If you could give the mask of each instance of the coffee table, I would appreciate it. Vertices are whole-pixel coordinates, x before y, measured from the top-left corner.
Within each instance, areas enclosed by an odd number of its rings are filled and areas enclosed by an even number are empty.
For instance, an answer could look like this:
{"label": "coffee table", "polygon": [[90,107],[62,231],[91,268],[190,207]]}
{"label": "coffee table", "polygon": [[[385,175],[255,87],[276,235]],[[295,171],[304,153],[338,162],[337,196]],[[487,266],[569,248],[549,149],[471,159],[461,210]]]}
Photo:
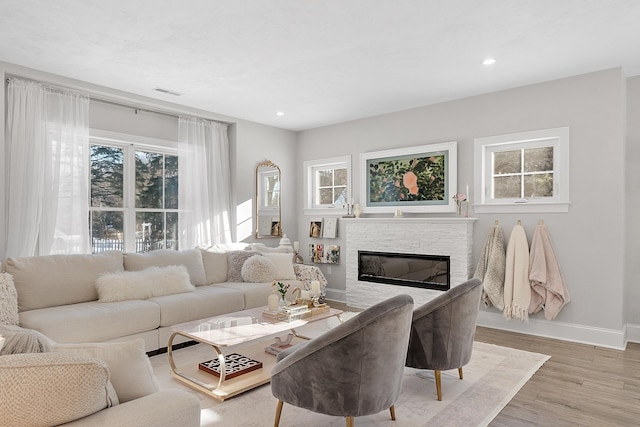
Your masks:
{"label": "coffee table", "polygon": [[[293,333],[295,343],[308,338],[299,334],[296,329],[310,323],[335,316],[339,317],[342,311],[332,308],[325,312],[315,313],[309,317],[288,321],[276,320],[263,315],[264,306],[246,310],[180,324],[173,326],[167,345],[168,357],[172,376],[187,385],[221,401],[256,387],[270,382],[270,372],[276,361],[276,357],[265,352],[265,348],[269,343],[265,338],[282,332]],[[220,363],[220,378],[204,372],[191,364],[178,367],[172,349],[173,342],[177,335],[210,346],[213,350],[214,356]],[[234,346],[241,346],[239,350],[243,355],[262,362],[262,368],[229,379],[225,377],[225,353],[233,352]]]}

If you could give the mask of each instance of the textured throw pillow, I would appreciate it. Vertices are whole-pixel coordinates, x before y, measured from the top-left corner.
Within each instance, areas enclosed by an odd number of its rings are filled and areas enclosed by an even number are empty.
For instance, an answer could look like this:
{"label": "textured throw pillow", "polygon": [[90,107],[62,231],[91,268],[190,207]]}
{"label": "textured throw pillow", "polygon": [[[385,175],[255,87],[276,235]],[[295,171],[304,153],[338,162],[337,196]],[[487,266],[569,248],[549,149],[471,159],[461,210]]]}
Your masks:
{"label": "textured throw pillow", "polygon": [[4,344],[0,350],[0,355],[4,355],[24,353],[34,353],[49,352],[55,344],[55,342],[43,334],[38,331],[21,327],[17,325],[0,325],[0,335],[5,338]]}
{"label": "textured throw pillow", "polygon": [[241,270],[243,265],[246,260],[255,255],[260,255],[260,253],[256,251],[244,250],[237,251],[231,251],[227,253],[228,264],[227,275],[227,282],[242,282]]}
{"label": "textured throw pillow", "polygon": [[8,273],[0,273],[0,324],[9,325],[19,325],[18,304],[18,296],[14,284],[12,275]]}
{"label": "textured throw pillow", "polygon": [[266,253],[262,255],[266,257],[276,266],[276,280],[295,280],[296,277],[293,266],[293,253]]}
{"label": "textured throw pillow", "polygon": [[142,339],[129,340],[131,341],[112,343],[61,344],[54,346],[54,352],[96,358],[106,362],[111,373],[111,382],[117,394],[119,402],[122,403],[142,397],[156,392],[160,390],[148,357],[145,352],[144,343]]}
{"label": "textured throw pillow", "polygon": [[128,271],[104,274],[96,280],[96,286],[100,302],[112,302],[136,299],[146,299],[152,297],[194,291],[194,287],[190,282],[189,275],[186,268],[182,265],[178,266],[173,265],[164,267],[151,267],[138,271]]}
{"label": "textured throw pillow", "polygon": [[248,282],[256,283],[271,282],[276,279],[276,267],[268,258],[258,255],[254,255],[245,261],[241,269],[241,274],[243,281]]}
{"label": "textured throw pillow", "polygon": [[8,355],[0,358],[0,388],[2,396],[0,400],[0,424],[4,426],[50,426],[64,424],[90,415],[108,407],[118,404],[118,398],[109,380],[109,368],[105,362],[90,358],[80,358],[69,355],[51,353],[31,354]]}

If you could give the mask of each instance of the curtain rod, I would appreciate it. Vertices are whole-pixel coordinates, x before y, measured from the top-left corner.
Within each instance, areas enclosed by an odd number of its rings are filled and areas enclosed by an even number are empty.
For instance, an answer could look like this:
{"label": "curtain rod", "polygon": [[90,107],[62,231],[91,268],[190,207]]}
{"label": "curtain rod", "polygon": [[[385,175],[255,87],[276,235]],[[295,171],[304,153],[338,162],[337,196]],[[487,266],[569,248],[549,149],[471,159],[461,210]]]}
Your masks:
{"label": "curtain rod", "polygon": [[72,91],[89,97],[91,100],[111,105],[133,109],[136,115],[140,111],[156,114],[163,115],[174,118],[178,118],[181,116],[195,117],[196,118],[210,121],[229,125],[231,122],[221,120],[211,119],[191,114],[183,113],[184,114],[170,112],[159,109],[150,109],[147,107],[142,107],[121,102],[106,98],[107,97],[95,96],[88,92],[68,87],[47,83],[32,79],[11,75],[12,76],[6,79],[6,83],[9,83],[11,77],[18,79],[39,83],[49,88],[57,90],[68,91]]}

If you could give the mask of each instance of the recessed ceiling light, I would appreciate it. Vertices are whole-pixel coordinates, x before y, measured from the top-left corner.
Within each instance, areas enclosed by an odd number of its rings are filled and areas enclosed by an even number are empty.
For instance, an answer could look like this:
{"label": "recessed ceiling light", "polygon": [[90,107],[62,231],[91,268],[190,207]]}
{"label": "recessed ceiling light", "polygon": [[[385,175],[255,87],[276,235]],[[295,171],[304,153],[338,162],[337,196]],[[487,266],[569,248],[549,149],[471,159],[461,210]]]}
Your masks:
{"label": "recessed ceiling light", "polygon": [[487,58],[481,63],[484,65],[492,65],[497,61],[493,58]]}
{"label": "recessed ceiling light", "polygon": [[152,90],[159,92],[170,95],[176,96],[180,96],[183,94],[181,93],[167,89],[158,87],[157,87]]}
{"label": "recessed ceiling light", "polygon": [[283,116],[285,113],[281,111],[279,111],[275,113],[277,114],[275,115],[279,116]]}

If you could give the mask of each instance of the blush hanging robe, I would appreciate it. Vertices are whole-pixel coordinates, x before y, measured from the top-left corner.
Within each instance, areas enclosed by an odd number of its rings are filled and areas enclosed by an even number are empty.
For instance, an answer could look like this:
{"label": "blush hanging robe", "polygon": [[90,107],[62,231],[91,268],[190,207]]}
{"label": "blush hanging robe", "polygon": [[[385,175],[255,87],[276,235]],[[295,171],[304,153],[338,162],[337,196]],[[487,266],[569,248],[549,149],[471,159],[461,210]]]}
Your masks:
{"label": "blush hanging robe", "polygon": [[512,230],[507,247],[506,253],[505,272],[504,301],[505,307],[503,312],[506,319],[515,319],[526,322],[528,321],[528,313],[531,297],[531,289],[529,279],[529,251],[528,242],[524,228],[518,223]]}
{"label": "blush hanging robe", "polygon": [[504,293],[505,271],[505,241],[502,229],[497,223],[490,232],[479,260],[473,277],[482,280],[482,301],[486,307],[495,307],[501,311],[504,311]]}
{"label": "blush hanging robe", "polygon": [[533,235],[530,253],[530,267],[529,278],[532,291],[531,296],[531,301],[529,307],[529,313],[536,313],[543,309],[546,320],[551,320],[555,318],[563,307],[570,301],[569,293],[560,269],[559,263],[555,254],[546,226],[540,223],[536,228]]}

